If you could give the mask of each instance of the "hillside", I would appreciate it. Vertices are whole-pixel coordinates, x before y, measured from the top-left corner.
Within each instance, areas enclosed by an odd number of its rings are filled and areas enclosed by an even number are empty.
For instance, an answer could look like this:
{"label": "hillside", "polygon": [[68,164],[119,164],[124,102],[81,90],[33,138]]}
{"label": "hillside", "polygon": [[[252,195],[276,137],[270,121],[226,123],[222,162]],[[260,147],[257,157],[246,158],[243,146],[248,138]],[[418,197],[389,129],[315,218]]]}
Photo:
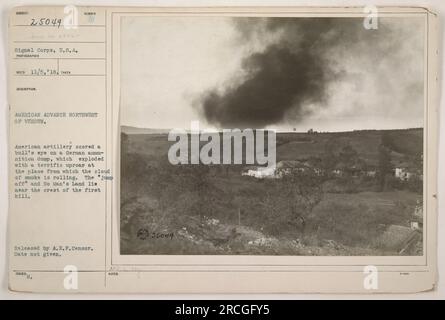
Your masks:
{"label": "hillside", "polygon": [[[243,175],[246,165],[171,165],[167,160],[168,149],[173,142],[169,142],[165,133],[142,133],[137,130],[127,130],[122,136],[121,181],[121,250],[125,254],[250,254],[295,255],[376,255],[421,254],[422,229],[411,230],[411,222],[422,223],[422,218],[415,215],[422,200],[422,179],[417,176],[407,181],[397,179],[390,169],[402,163],[419,171],[422,167],[422,129],[361,131],[334,133],[277,133],[277,161],[299,159],[309,164],[309,170],[296,172],[278,179],[261,179]],[[143,239],[148,234],[169,235],[154,241]],[[310,165],[324,169],[322,175],[311,169]]]}
{"label": "hillside", "polygon": [[[368,164],[377,165],[378,159],[378,149],[385,136],[389,137],[386,141],[391,151],[392,159],[395,165],[404,161],[409,157],[422,154],[423,148],[423,129],[406,129],[404,130],[372,130],[331,133],[316,133],[312,134],[304,133],[277,133],[277,161],[285,160],[306,159],[313,157],[319,157],[327,152],[339,153],[343,147],[350,145]],[[168,149],[173,142],[168,142],[166,136],[169,130],[149,129],[143,129],[131,127],[122,127],[122,132],[132,135],[129,144],[129,152],[134,152],[143,153],[144,155],[157,158],[167,156]]]}

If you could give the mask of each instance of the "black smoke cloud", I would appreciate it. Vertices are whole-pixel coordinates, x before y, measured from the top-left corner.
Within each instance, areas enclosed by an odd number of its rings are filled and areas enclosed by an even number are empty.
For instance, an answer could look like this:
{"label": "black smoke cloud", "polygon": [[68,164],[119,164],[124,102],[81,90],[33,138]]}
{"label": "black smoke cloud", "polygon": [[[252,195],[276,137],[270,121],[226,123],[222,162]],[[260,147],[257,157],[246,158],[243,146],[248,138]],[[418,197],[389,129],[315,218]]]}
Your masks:
{"label": "black smoke cloud", "polygon": [[[225,88],[208,90],[199,98],[198,105],[200,110],[208,122],[223,127],[244,127],[259,128],[279,123],[284,120],[287,115],[292,114],[293,120],[297,122],[313,112],[308,106],[313,105],[323,105],[327,97],[327,87],[329,83],[342,77],[342,72],[333,68],[334,62],[329,59],[329,53],[338,48],[353,45],[366,33],[368,38],[370,33],[375,32],[364,29],[363,19],[347,18],[234,18],[234,23],[239,34],[239,41],[246,43],[263,38],[267,35],[273,39],[263,50],[252,53],[243,59],[240,72],[243,76],[241,81],[236,84],[236,74],[233,83],[228,83]],[[370,37],[377,37],[376,33]]]}

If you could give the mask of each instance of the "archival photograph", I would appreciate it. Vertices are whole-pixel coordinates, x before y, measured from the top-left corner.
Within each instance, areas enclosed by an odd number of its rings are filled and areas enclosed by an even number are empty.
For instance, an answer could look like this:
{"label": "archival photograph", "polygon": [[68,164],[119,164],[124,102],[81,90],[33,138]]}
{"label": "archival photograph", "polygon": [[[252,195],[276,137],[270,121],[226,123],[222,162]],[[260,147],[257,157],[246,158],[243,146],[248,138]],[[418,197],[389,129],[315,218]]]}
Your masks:
{"label": "archival photograph", "polygon": [[258,255],[281,256],[423,256],[423,173],[425,90],[425,20],[420,17],[381,17],[372,21],[359,17],[297,17],[123,16],[120,23],[120,184],[119,238],[121,255]]}

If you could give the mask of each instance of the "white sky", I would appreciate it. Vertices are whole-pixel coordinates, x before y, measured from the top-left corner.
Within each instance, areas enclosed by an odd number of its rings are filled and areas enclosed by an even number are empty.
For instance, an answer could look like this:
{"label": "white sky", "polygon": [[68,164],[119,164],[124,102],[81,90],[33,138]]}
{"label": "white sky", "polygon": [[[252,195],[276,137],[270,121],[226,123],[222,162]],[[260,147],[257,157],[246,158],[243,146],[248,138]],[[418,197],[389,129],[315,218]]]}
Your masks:
{"label": "white sky", "polygon": [[[213,17],[123,17],[121,24],[121,125],[149,128],[190,128],[190,121],[199,120],[202,127],[212,127],[200,115],[196,107],[197,98],[209,90],[229,85],[241,77],[240,70],[241,60],[250,53],[260,50],[267,45],[267,37],[242,43],[231,18]],[[358,129],[385,129],[423,126],[423,19],[387,18],[384,22],[391,25],[400,37],[400,49],[394,57],[385,56],[384,40],[375,53],[363,40],[352,48],[341,48],[332,54],[332,59],[339,70],[346,69],[347,73],[341,80],[331,83],[328,89],[329,99],[326,105],[313,107],[319,110],[303,120],[293,118],[292,113],[282,122],[269,127],[284,131],[295,127],[299,132],[312,128],[323,131],[340,131]]]}

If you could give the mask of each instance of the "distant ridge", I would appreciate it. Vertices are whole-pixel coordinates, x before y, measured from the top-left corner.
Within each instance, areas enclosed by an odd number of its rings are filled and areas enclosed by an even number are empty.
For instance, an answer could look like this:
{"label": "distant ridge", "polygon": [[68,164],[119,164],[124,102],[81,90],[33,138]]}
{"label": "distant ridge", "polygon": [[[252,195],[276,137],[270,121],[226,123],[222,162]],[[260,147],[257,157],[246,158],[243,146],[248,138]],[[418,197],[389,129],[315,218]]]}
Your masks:
{"label": "distant ridge", "polygon": [[[121,132],[128,134],[168,134],[172,129],[152,128],[142,128],[130,126],[121,126]],[[384,129],[365,129],[345,131],[314,131],[314,133],[322,134],[325,133],[335,134],[348,133],[374,132],[393,131],[414,131],[423,130],[423,128],[419,128],[413,127],[415,128],[406,128]],[[276,133],[281,134],[305,134],[308,132],[304,131],[281,130],[277,130]],[[188,132],[189,130],[183,129]]]}
{"label": "distant ridge", "polygon": [[166,134],[170,132],[170,129],[163,129],[145,128],[141,128],[129,126],[121,126],[121,132],[128,134]]}

